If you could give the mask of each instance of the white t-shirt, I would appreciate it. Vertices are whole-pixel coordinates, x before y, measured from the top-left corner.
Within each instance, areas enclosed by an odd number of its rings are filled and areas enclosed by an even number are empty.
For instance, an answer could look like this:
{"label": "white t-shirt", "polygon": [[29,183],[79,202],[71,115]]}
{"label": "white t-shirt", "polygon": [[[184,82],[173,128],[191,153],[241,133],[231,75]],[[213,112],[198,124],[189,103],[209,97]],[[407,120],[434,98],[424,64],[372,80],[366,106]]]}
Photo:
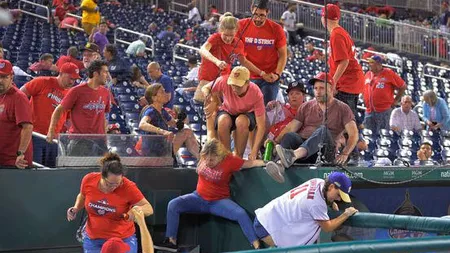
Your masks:
{"label": "white t-shirt", "polygon": [[286,11],[282,14],[281,19],[283,20],[284,24],[284,30],[289,31],[296,31],[296,23],[297,21],[295,12]]}
{"label": "white t-shirt", "polygon": [[188,72],[185,78],[188,80],[193,81],[197,81],[198,79],[199,66],[197,66],[195,67]]}
{"label": "white t-shirt", "polygon": [[[201,22],[201,17],[198,9],[196,8],[198,7],[193,7],[188,13],[188,19],[196,22]],[[195,19],[194,17],[195,15]]]}
{"label": "white t-shirt", "polygon": [[321,229],[317,221],[325,220],[329,220],[325,198],[322,191],[325,181],[322,179],[316,178],[308,181],[278,197],[270,202],[262,208],[257,209],[255,212],[258,220],[271,236],[275,243],[279,247],[285,247],[307,245],[313,244],[319,237]]}

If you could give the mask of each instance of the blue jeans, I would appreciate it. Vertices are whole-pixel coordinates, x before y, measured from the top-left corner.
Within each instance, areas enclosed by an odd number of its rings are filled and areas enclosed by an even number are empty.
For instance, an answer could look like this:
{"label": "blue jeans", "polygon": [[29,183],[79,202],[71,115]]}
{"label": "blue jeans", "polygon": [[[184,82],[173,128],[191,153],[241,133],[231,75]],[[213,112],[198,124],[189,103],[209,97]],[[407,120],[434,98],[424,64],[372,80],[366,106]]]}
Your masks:
{"label": "blue jeans", "polygon": [[[83,242],[83,247],[84,253],[100,253],[103,245],[107,240],[105,239],[91,239],[85,234]],[[130,236],[130,237],[123,239],[124,242],[130,246],[130,251],[126,252],[129,253],[137,253],[137,249],[138,247],[137,243],[137,239],[135,235]]]}
{"label": "blue jeans", "polygon": [[[308,139],[304,140],[298,133],[292,132],[288,133],[284,135],[280,144],[283,148],[292,149],[294,150],[300,147],[306,148],[307,152],[307,156],[301,159],[306,159],[315,154],[319,151],[319,145],[323,138],[324,144],[324,149],[328,143],[329,144],[327,149],[334,151],[335,147],[335,141],[332,136],[329,130],[325,126],[321,125],[316,129]],[[335,160],[331,156],[334,154],[329,154],[328,160],[329,159]],[[328,152],[322,151],[325,155]]]}
{"label": "blue jeans", "polygon": [[262,239],[270,235],[267,231],[262,225],[257,218],[258,217],[255,217],[253,225],[255,232],[259,239]]}
{"label": "blue jeans", "polygon": [[215,201],[207,201],[200,197],[196,191],[176,198],[170,201],[168,205],[167,216],[167,221],[166,238],[177,238],[177,235],[179,223],[179,218],[181,213],[208,213],[231,220],[238,222],[249,242],[252,243],[258,239],[253,228],[252,222],[244,209],[230,199],[223,199]]}
{"label": "blue jeans", "polygon": [[53,169],[56,165],[56,160],[58,149],[58,145],[54,143],[48,143],[47,141],[37,137],[33,136],[32,138],[33,148],[33,161],[48,167],[53,167]]}
{"label": "blue jeans", "polygon": [[258,85],[263,95],[264,101],[264,105],[268,105],[266,104],[271,101],[276,99],[279,89],[279,81],[277,81],[273,83],[269,83],[267,82],[263,79],[251,79],[252,82]]}
{"label": "blue jeans", "polygon": [[357,106],[358,102],[359,94],[353,94],[347,93],[340,91],[339,90],[337,94],[336,94],[335,98],[343,102],[349,106],[353,113],[354,114],[357,125],[359,125],[362,123],[362,119],[359,117],[358,112]]}
{"label": "blue jeans", "polygon": [[372,130],[373,134],[379,134],[380,130],[383,129],[390,129],[389,120],[390,122],[390,117],[392,110],[390,107],[388,110],[381,112],[375,112],[367,113],[365,114],[364,123],[363,123],[365,128],[368,129]]}

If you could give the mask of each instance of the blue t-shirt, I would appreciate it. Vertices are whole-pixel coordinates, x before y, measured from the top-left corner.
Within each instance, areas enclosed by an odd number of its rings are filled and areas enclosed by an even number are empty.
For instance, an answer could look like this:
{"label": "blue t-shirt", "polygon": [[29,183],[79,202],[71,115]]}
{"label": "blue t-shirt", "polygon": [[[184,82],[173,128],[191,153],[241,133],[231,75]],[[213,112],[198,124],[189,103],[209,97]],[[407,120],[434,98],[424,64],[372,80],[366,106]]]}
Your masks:
{"label": "blue t-shirt", "polygon": [[[163,108],[161,113],[159,113],[153,106],[149,106],[145,108],[144,107],[144,112],[142,113],[141,120],[144,116],[148,116],[150,118],[150,122],[147,123],[151,124],[156,127],[160,128],[164,130],[168,130],[168,126],[167,122],[169,122],[172,118],[167,111]],[[142,134],[149,134],[151,135],[156,133],[145,132],[147,131],[141,131]]]}
{"label": "blue t-shirt", "polygon": [[450,18],[450,13],[449,11],[445,11],[445,12],[441,14],[441,25],[442,25],[446,26],[447,24],[448,18]]}
{"label": "blue t-shirt", "polygon": [[169,102],[164,105],[164,107],[171,108],[173,108],[174,100],[174,93],[175,89],[171,78],[168,76],[164,74],[158,79],[153,81],[153,83],[161,83],[163,86],[166,92],[167,93],[171,92],[171,98]]}

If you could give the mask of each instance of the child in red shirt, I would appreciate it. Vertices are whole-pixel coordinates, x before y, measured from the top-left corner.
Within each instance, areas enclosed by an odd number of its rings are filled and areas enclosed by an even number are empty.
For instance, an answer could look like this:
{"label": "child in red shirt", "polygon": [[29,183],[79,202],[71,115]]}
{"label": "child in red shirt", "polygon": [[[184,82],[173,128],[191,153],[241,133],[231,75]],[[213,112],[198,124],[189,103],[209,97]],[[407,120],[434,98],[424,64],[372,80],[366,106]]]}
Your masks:
{"label": "child in red shirt", "polygon": [[87,221],[84,233],[83,248],[86,251],[91,251],[100,252],[103,245],[109,238],[115,237],[120,238],[132,248],[129,252],[137,252],[137,240],[135,235],[134,216],[132,209],[140,210],[147,216],[153,214],[153,208],[137,187],[135,183],[124,177],[124,169],[119,156],[113,153],[107,153],[101,160],[101,171],[87,174],[82,180],[80,191],[76,199],[75,205],[67,210],[67,218],[69,222],[76,218],[76,214],[84,207],[87,213]]}
{"label": "child in red shirt", "polygon": [[229,184],[233,173],[242,169],[265,165],[262,160],[247,161],[233,155],[216,139],[210,139],[204,146],[201,152],[201,158],[197,170],[199,177],[196,191],[176,198],[170,201],[168,205],[167,216],[166,240],[157,246],[167,250],[176,249],[177,232],[179,224],[179,218],[181,213],[208,213],[238,222],[247,238],[254,248],[259,248],[259,241],[252,227],[252,223],[244,209],[230,199],[230,191]]}

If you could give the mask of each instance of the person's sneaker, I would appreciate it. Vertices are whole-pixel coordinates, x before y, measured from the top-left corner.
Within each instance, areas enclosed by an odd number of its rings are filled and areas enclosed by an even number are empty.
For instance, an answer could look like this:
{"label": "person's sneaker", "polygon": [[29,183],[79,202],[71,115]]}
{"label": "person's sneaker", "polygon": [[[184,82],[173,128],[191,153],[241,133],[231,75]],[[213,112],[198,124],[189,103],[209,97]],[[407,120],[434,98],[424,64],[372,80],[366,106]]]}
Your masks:
{"label": "person's sneaker", "polygon": [[163,242],[156,244],[155,244],[154,248],[158,250],[163,250],[171,252],[177,252],[178,250],[178,249],[177,245],[176,245],[171,242],[170,242],[169,238],[166,238]]}
{"label": "person's sneaker", "polygon": [[289,168],[295,161],[295,155],[293,150],[286,149],[284,148],[280,145],[276,145],[276,151],[284,168]]}
{"label": "person's sneaker", "polygon": [[266,165],[266,171],[270,177],[271,176],[276,182],[280,183],[284,183],[285,181],[285,179],[283,175],[285,170],[284,167],[272,161],[269,161]]}

